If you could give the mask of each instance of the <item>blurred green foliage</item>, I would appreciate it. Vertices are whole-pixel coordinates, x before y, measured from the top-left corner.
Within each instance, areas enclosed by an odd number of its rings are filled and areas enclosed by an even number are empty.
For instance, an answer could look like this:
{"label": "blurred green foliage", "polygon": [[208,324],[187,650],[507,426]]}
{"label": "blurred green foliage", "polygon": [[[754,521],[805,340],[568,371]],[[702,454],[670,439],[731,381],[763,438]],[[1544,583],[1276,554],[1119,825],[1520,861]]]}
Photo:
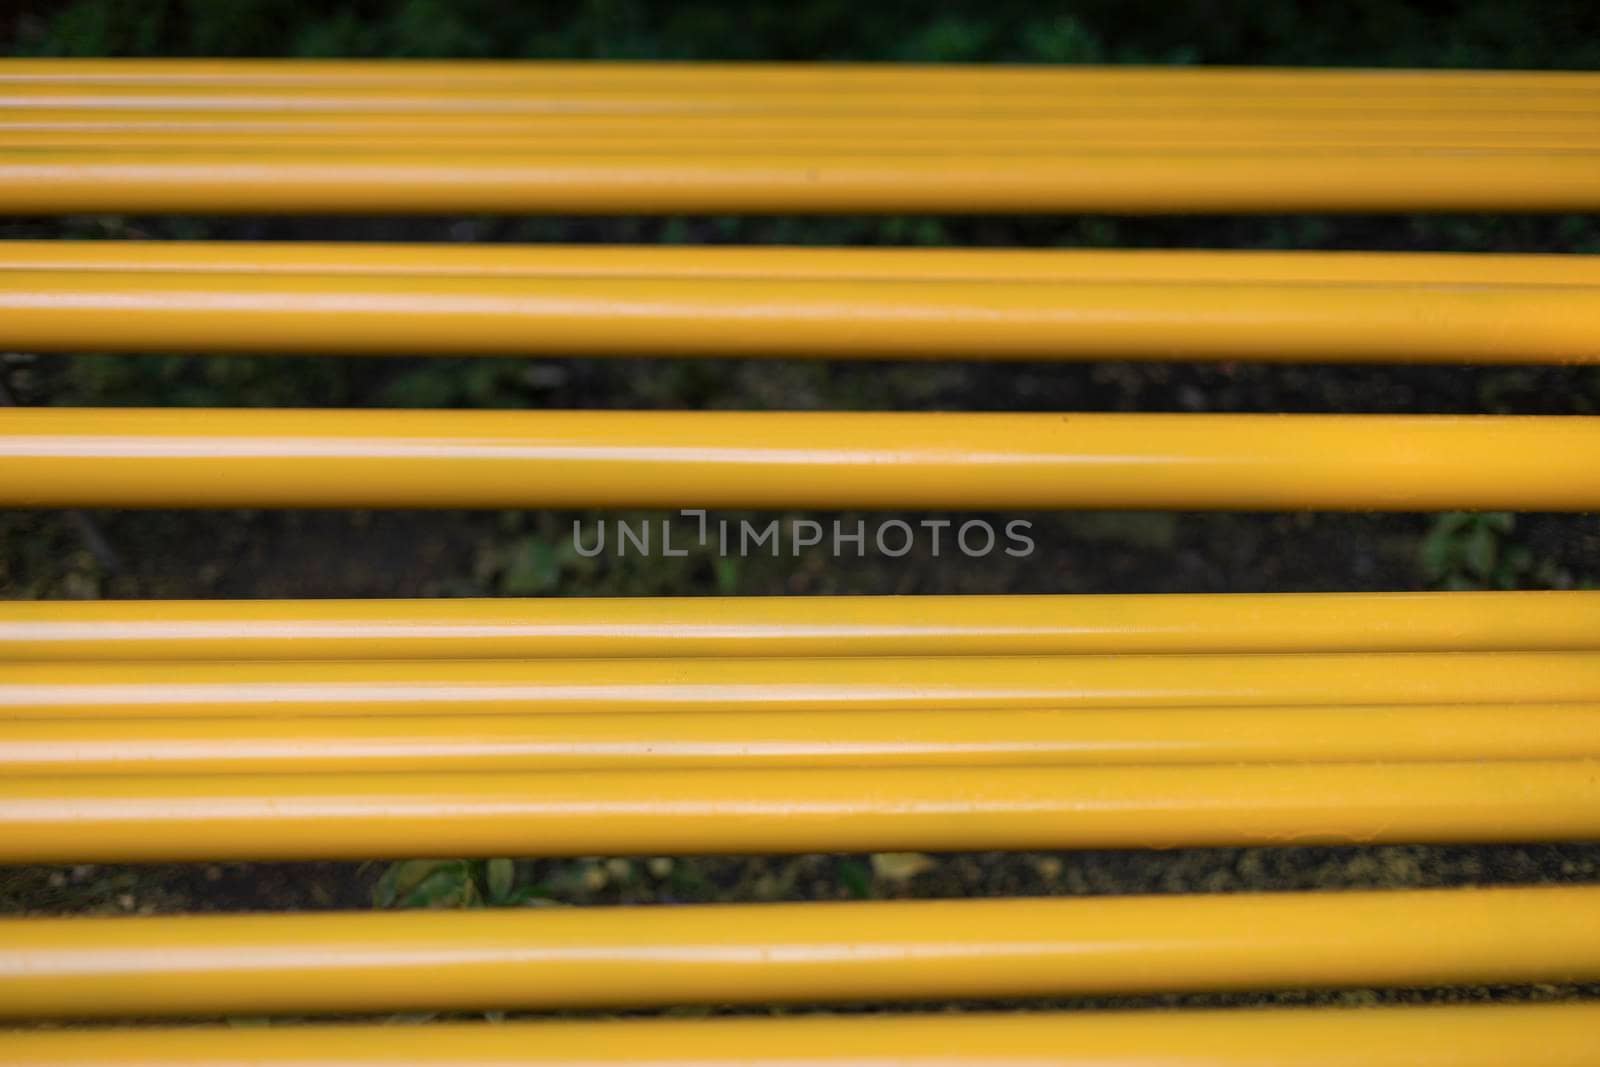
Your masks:
{"label": "blurred green foliage", "polygon": [[1447,589],[1515,588],[1533,567],[1531,553],[1524,547],[1505,543],[1515,527],[1515,516],[1509,513],[1472,513],[1454,512],[1438,516],[1420,548],[1420,557],[1424,572],[1431,581]]}
{"label": "blurred green foliage", "polygon": [[64,4],[21,0],[13,5],[13,52],[32,55],[367,56],[412,57],[584,57],[618,59],[782,59],[1359,65],[1600,68],[1600,8],[1584,0],[1425,2],[1354,0],[1341,4],[1079,0],[1073,3],[1040,3],[1023,0],[961,0],[936,4],[803,0],[782,4],[597,0],[509,4],[496,0],[403,0],[321,3],[307,0],[77,0]]}
{"label": "blurred green foliage", "polygon": [[1419,562],[1426,578],[1433,586],[1449,590],[1540,588],[1558,589],[1594,586],[1591,581],[1578,577],[1555,560],[1537,555],[1533,549],[1516,539],[1517,515],[1501,512],[1472,513],[1452,512],[1436,516],[1419,546]]}
{"label": "blurred green foliage", "polygon": [[373,893],[374,905],[381,908],[403,907],[452,908],[522,905],[542,900],[539,887],[518,882],[516,862],[501,858],[482,861],[452,860],[407,861],[389,865],[376,882]]}

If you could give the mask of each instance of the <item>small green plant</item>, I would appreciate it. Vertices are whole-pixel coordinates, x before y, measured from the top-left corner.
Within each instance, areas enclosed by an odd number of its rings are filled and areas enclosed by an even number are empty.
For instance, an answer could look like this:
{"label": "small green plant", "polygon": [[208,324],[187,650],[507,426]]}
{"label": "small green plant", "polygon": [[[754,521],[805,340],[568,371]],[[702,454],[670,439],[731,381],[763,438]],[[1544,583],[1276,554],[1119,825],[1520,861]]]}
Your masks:
{"label": "small green plant", "polygon": [[578,556],[571,543],[558,543],[536,534],[525,538],[510,547],[496,581],[498,594],[505,596],[531,596],[552,594],[560,588],[564,571],[570,571]]}
{"label": "small green plant", "polygon": [[838,861],[837,874],[840,882],[849,896],[858,899],[870,899],[875,895],[871,868],[865,863],[857,859],[849,858]]}
{"label": "small green plant", "polygon": [[1554,560],[1538,558],[1528,547],[1511,539],[1516,527],[1516,517],[1508,512],[1476,513],[1453,512],[1438,516],[1420,546],[1420,563],[1427,580],[1436,587],[1451,590],[1537,588],[1591,588],[1593,583],[1579,578]]}
{"label": "small green plant", "polygon": [[450,860],[423,860],[394,863],[381,875],[373,891],[374,905],[381,908],[425,907],[430,908],[466,908],[490,906],[518,906],[543,897],[538,886],[520,884],[515,862],[509,859],[493,859],[485,861]]}
{"label": "small green plant", "polygon": [[1515,588],[1533,567],[1531,553],[1522,546],[1507,545],[1506,540],[1515,528],[1515,516],[1501,512],[1474,513],[1454,512],[1440,515],[1422,542],[1420,556],[1423,571],[1429,581],[1437,586],[1448,589]]}

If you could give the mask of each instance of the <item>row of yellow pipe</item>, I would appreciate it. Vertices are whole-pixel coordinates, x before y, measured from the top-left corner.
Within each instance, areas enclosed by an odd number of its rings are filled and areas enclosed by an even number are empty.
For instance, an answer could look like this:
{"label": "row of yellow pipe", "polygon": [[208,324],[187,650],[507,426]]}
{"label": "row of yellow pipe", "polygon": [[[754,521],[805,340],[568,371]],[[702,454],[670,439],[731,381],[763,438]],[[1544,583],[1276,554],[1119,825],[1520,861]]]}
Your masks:
{"label": "row of yellow pipe", "polygon": [[[1600,419],[1578,417],[740,412],[267,410],[0,408],[0,507],[242,507],[950,508],[1348,509],[1410,511],[1465,509],[1576,511],[1600,508]],[[992,541],[973,531],[963,552],[1028,551],[995,527]],[[218,313],[245,337],[254,315]],[[890,531],[890,551],[904,551],[905,532]],[[844,551],[867,552],[865,541],[842,541]],[[326,333],[313,317],[307,330]]]}
{"label": "row of yellow pipe", "polygon": [[0,919],[0,1017],[129,1016],[654,1007],[668,1004],[991,998],[1302,988],[1577,983],[1600,979],[1600,887],[1525,888],[1123,896],[992,900],[613,907],[112,918]]}
{"label": "row of yellow pipe", "polygon": [[191,718],[553,713],[872,712],[881,711],[1172,707],[1600,703],[1600,652],[1542,652],[901,657],[596,659],[123,662],[0,662],[0,721],[36,719]]}
{"label": "row of yellow pipe", "polygon": [[1573,1003],[1389,1008],[813,1016],[620,1021],[338,1025],[0,1032],[0,1052],[12,1067],[330,1067],[536,1067],[691,1067],[1151,1067],[1441,1067],[1589,1067],[1594,1061],[1594,1035],[1600,1028],[1600,1005]]}
{"label": "row of yellow pipe", "polygon": [[1600,255],[1554,254],[1218,250],[855,247],[389,243],[0,240],[0,271],[215,274],[400,275],[484,278],[624,278],[849,281],[932,281],[1194,285],[1240,284],[1511,287],[1515,286],[1600,287]]}
{"label": "row of yellow pipe", "polygon": [[1377,593],[723,597],[611,597],[273,600],[0,601],[0,661],[125,660],[515,659],[699,657],[1014,656],[1079,654],[1600,651],[1600,590]]}
{"label": "row of yellow pipe", "polygon": [[[616,616],[439,614],[375,623],[371,608],[261,607],[232,617],[181,607],[130,637],[127,616],[0,614],[0,648],[46,647],[54,663],[0,662],[0,862],[126,861],[1574,839],[1600,835],[1600,668],[1579,598],[1532,622],[1411,628],[1436,602],[1403,603],[1388,636],[1431,651],[1398,652],[1375,627],[1343,655],[1284,651],[1339,624],[1348,601],[1309,604],[1308,629],[1284,637],[1274,606],[1203,642],[1258,640],[1281,655],[1019,656],[1016,652],[1105,651],[1116,624],[1075,627],[998,605],[976,623],[870,614],[854,658],[798,658],[855,638],[835,615],[742,616],[683,634],[646,610],[624,621],[641,649],[700,658],[580,660],[615,653]],[[351,64],[78,66],[0,63],[0,195],[13,211],[964,210],[1584,209],[1600,202],[1600,80],[1578,76],[1320,76],[1281,96],[1271,75],[1203,74],[776,70],[411,68]],[[0,343],[22,349],[641,354],[1593,361],[1596,282],[1589,262],[1036,257],[758,252],[700,256],[550,249],[451,253],[334,249],[46,248],[0,250]],[[0,1014],[16,1017],[452,1010],[1600,980],[1595,889],[1433,892],[0,922]],[[15,506],[768,506],[1592,508],[1600,435],[1586,420],[268,412],[65,412],[0,413],[0,504]],[[1175,1054],[1271,1064],[1325,1035],[1380,1062],[1405,1042],[1457,1067],[1539,1042],[1554,1063],[1589,1055],[1593,1007],[1279,1017],[1271,1027],[1232,1015],[1134,1019],[727,1023],[532,1034],[539,1055],[715,1062],[776,1040],[787,1057],[1092,1062]],[[12,1062],[477,1062],[525,1058],[527,1049],[471,1027],[268,1035],[0,1033],[0,1060]],[[191,646],[291,656],[331,620],[321,661],[180,662]],[[1123,624],[1161,650],[1187,638],[1165,602],[1141,601]],[[538,641],[547,660],[418,661],[443,641],[506,657]],[[754,628],[766,637],[742,659],[723,654]],[[887,115],[924,123],[887,135]]]}
{"label": "row of yellow pipe", "polygon": [[630,87],[564,88],[542,91],[506,91],[472,87],[418,88],[376,85],[311,88],[210,85],[197,90],[167,86],[0,84],[0,106],[14,112],[71,110],[86,114],[162,111],[190,114],[340,114],[467,115],[646,116],[668,121],[679,116],[851,116],[870,115],[1036,117],[1111,115],[1131,117],[1297,115],[1310,119],[1427,111],[1453,117],[1558,114],[1593,117],[1600,113],[1600,98],[1591,85],[1574,93],[1540,92],[1469,96],[1444,94],[1392,95],[1301,94],[1284,98],[1242,93],[1181,96],[1184,86],[1176,83],[1170,91],[1109,96],[1115,89],[1074,94],[1046,91],[991,93],[966,88],[886,86],[847,91],[798,89],[767,93],[738,91],[722,86],[696,86],[665,91]]}
{"label": "row of yellow pipe", "polygon": [[1600,678],[1593,653],[1595,593],[1038,597],[226,602],[12,602],[0,609],[0,767],[15,775],[510,771],[713,767],[1141,764],[1578,759],[1600,756]]}
{"label": "row of yellow pipe", "polygon": [[1402,150],[1595,152],[1600,149],[1599,120],[1527,122],[1508,126],[1480,122],[1307,123],[1295,116],[1269,121],[1105,122],[1088,119],[1040,122],[1007,120],[835,121],[824,118],[660,124],[628,121],[583,121],[476,117],[461,123],[438,117],[373,126],[360,117],[247,118],[222,121],[145,112],[110,120],[49,112],[22,119],[0,117],[0,152],[88,148],[110,155],[132,150],[182,154],[217,150],[269,153],[312,149],[339,156],[369,151],[506,153],[536,156],[693,154],[828,155],[965,154],[979,148],[994,156],[1080,156],[1109,149],[1125,151],[1204,150],[1220,154],[1294,150]]}
{"label": "row of yellow pipe", "polygon": [[1534,93],[1593,102],[1600,93],[1600,79],[1588,72],[1497,70],[1231,67],[822,63],[530,61],[455,61],[377,60],[8,58],[0,62],[0,85],[210,88],[215,87],[269,87],[305,91],[358,86],[438,89],[469,88],[564,94],[623,87],[657,92],[696,87],[740,92],[921,90],[931,88],[990,91],[1111,92],[1110,102],[1145,92],[1192,99],[1196,93],[1224,93],[1292,99],[1304,96],[1374,97],[1384,101],[1453,98],[1506,100]]}
{"label": "row of yellow pipe", "polygon": [[800,213],[1283,212],[1469,211],[1588,212],[1600,207],[1600,155],[1581,150],[1419,148],[1259,150],[1093,150],[1074,154],[991,155],[979,147],[964,153],[794,154],[718,152],[648,155],[613,152],[549,156],[535,153],[366,150],[356,152],[209,150],[177,154],[152,150],[34,149],[0,150],[0,199],[11,213],[147,212],[152,213],[427,213],[454,212],[557,213]]}
{"label": "row of yellow pipe", "polygon": [[997,280],[955,285],[948,279],[712,277],[442,275],[210,271],[202,267],[189,272],[149,270],[0,270],[0,344],[31,351],[169,351],[400,354],[643,356],[648,355],[1037,359],[1107,358],[1465,362],[1600,362],[1600,286],[1479,282],[1468,285],[1421,281],[1213,281],[1198,290],[1194,281]]}
{"label": "row of yellow pipe", "polygon": [[1130,765],[1600,759],[1600,703],[1377,706],[878,711],[859,714],[819,712],[384,716],[317,718],[224,718],[0,719],[0,775],[104,775],[619,770],[709,768]]}
{"label": "row of yellow pipe", "polygon": [[340,153],[380,147],[471,147],[538,153],[609,149],[620,153],[794,151],[866,154],[921,150],[958,154],[978,146],[999,153],[1072,156],[1108,149],[1203,148],[1220,152],[1321,148],[1593,151],[1600,147],[1600,121],[1592,114],[1539,113],[1495,116],[1430,110],[1412,113],[1304,115],[1291,112],[1189,113],[1181,110],[1134,113],[1079,113],[1036,116],[955,114],[811,114],[671,116],[474,113],[449,115],[321,112],[221,113],[142,109],[107,111],[31,108],[0,113],[0,144],[9,149],[82,146],[112,149],[274,148],[314,145]]}
{"label": "row of yellow pipe", "polygon": [[1592,152],[1600,148],[1600,121],[1595,114],[1550,112],[1490,115],[1434,109],[1373,114],[1359,110],[1312,115],[1287,111],[1187,111],[1180,108],[1126,113],[1087,112],[1037,115],[954,113],[872,113],[869,97],[831,113],[627,115],[482,112],[428,114],[307,111],[235,112],[164,110],[143,107],[102,110],[28,107],[0,113],[0,144],[9,149],[92,147],[119,151],[138,147],[166,151],[213,148],[276,150],[313,146],[340,154],[374,149],[479,148],[511,153],[602,152],[643,155],[669,151],[694,154],[805,153],[879,156],[901,151],[961,155],[979,147],[1000,154],[1075,157],[1108,150],[1206,150],[1220,154],[1322,149]]}
{"label": "row of yellow pipe", "polygon": [[1041,116],[1087,114],[1118,116],[1294,113],[1309,116],[1431,112],[1448,115],[1563,114],[1593,116],[1600,112],[1600,78],[1587,74],[1430,77],[1415,72],[1309,77],[1301,70],[1272,72],[1083,68],[1076,71],[985,67],[836,67],[799,64],[721,72],[705,69],[610,65],[528,64],[508,77],[473,77],[465,66],[431,71],[414,64],[390,64],[384,76],[348,67],[338,76],[304,77],[312,68],[290,66],[202,78],[74,75],[64,70],[52,78],[10,63],[0,73],[0,104],[10,109],[147,110],[206,112],[483,113],[650,116],[742,114],[880,113]]}
{"label": "row of yellow pipe", "polygon": [[742,92],[714,85],[660,91],[625,87],[536,91],[506,91],[468,87],[429,89],[369,85],[311,89],[211,85],[197,90],[164,86],[31,85],[0,83],[0,107],[15,113],[72,111],[82,115],[113,115],[123,112],[165,112],[190,115],[274,115],[283,114],[449,116],[453,115],[558,116],[578,122],[595,117],[649,117],[665,124],[680,116],[893,117],[1069,118],[1091,116],[1143,119],[1297,116],[1312,121],[1426,112],[1450,118],[1502,119],[1528,114],[1595,118],[1600,112],[1600,92],[1489,95],[1300,95],[1283,98],[1238,94],[1180,96],[1182,85],[1170,92],[1134,93],[1112,98],[1106,93],[1066,93],[1025,91],[985,94],[982,90],[886,86],[850,91]]}
{"label": "row of yellow pipe", "polygon": [[1318,844],[1509,843],[1600,838],[1600,760],[1576,759],[1433,763],[1216,764],[1168,766],[797,768],[428,773],[0,776],[0,863],[169,862],[296,859],[387,859],[399,856],[538,856],[872,851],[933,851]]}
{"label": "row of yellow pipe", "polygon": [[54,61],[9,61],[1,69],[0,194],[13,211],[879,211],[1150,211],[1592,209],[1600,199],[1594,159],[1600,144],[1600,78],[1590,74],[1078,70],[811,66],[347,64],[261,63],[240,67],[201,63],[64,65]]}

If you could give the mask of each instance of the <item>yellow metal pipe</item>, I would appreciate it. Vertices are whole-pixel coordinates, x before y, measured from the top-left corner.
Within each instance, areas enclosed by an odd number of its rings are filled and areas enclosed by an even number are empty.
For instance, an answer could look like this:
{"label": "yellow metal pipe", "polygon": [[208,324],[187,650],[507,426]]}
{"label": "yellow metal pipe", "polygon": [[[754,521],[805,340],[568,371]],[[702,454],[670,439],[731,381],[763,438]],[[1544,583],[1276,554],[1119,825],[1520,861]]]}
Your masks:
{"label": "yellow metal pipe", "polygon": [[273,154],[314,149],[336,155],[355,155],[365,151],[505,153],[516,155],[593,155],[611,152],[636,155],[705,154],[730,151],[775,156],[809,154],[882,156],[937,153],[970,154],[977,148],[994,155],[1039,156],[1044,144],[1067,156],[1089,149],[1180,150],[1204,149],[1258,154],[1264,149],[1395,149],[1405,147],[1470,151],[1592,151],[1600,148],[1600,132],[1555,130],[1499,129],[1471,123],[1461,130],[1400,127],[1380,130],[1324,127],[1279,133],[1269,128],[1140,128],[1102,132],[1092,127],[1041,131],[1032,136],[979,129],[964,137],[947,129],[923,133],[891,128],[848,134],[771,127],[751,134],[649,130],[500,131],[479,133],[460,128],[430,132],[413,128],[389,136],[357,131],[292,129],[266,133],[239,128],[187,131],[129,129],[111,124],[84,124],[105,128],[32,130],[27,124],[0,123],[0,151],[96,149],[107,155],[128,151],[170,153],[180,161],[186,153],[212,153],[219,149]]}
{"label": "yellow metal pipe", "polygon": [[[0,408],[0,507],[513,507],[978,509],[1065,508],[1442,510],[1463,509],[1578,511],[1600,508],[1600,419],[1577,417],[879,413],[281,410]],[[989,551],[1028,551],[997,531]],[[973,531],[967,551],[981,551],[985,542]]]}
{"label": "yellow metal pipe", "polygon": [[935,76],[867,80],[825,79],[825,69],[811,68],[809,80],[764,86],[706,74],[672,80],[640,77],[529,79],[512,86],[435,78],[431,83],[346,79],[341,84],[253,84],[238,80],[215,80],[198,85],[68,80],[0,79],[0,106],[14,110],[42,109],[111,112],[122,110],[177,110],[202,113],[329,113],[625,115],[854,114],[1052,115],[1091,114],[1217,115],[1282,113],[1372,115],[1426,111],[1491,115],[1557,113],[1600,116],[1600,79],[1573,74],[1562,81],[1430,82],[1412,79],[1320,81],[1286,72],[1276,77],[1226,80],[1170,70],[1165,77],[1090,76],[1073,79],[1006,79],[980,76],[987,66],[965,81]]}
{"label": "yellow metal pipe", "polygon": [[457,115],[212,112],[119,109],[115,111],[31,108],[0,114],[0,131],[8,144],[124,144],[141,137],[174,138],[174,145],[191,137],[214,136],[217,144],[248,143],[285,138],[337,137],[336,146],[437,139],[454,145],[473,138],[524,144],[537,149],[548,141],[605,139],[679,144],[717,141],[720,148],[765,141],[786,145],[794,139],[843,147],[868,148],[925,142],[954,150],[976,143],[1027,143],[1037,151],[1151,144],[1290,146],[1493,147],[1530,146],[1581,148],[1600,140],[1600,119],[1584,113],[1543,112],[1493,116],[1433,108],[1391,113],[1197,112],[1169,109],[1128,114],[1106,111],[1026,117],[964,113],[925,115],[855,113],[748,115],[558,115],[478,113]]}
{"label": "yellow metal pipe", "polygon": [[0,720],[0,774],[9,775],[425,772],[794,767],[978,766],[1496,760],[1600,758],[1600,704],[1488,704],[1391,706],[880,711],[869,714],[802,712],[491,716]]}
{"label": "yellow metal pipe", "polygon": [[835,1064],[853,1067],[1151,1067],[1442,1067],[1576,1067],[1591,1061],[1600,1005],[1582,1002],[1558,1004],[1187,1011],[922,1014],[533,1022],[56,1030],[0,1032],[0,1048],[11,1067],[390,1067],[526,1067],[549,1064],[577,1067],[788,1067]]}
{"label": "yellow metal pipe", "polygon": [[896,154],[879,156],[706,154],[548,156],[498,153],[316,153],[197,152],[189,154],[22,149],[0,152],[0,199],[12,214],[102,211],[204,213],[437,212],[588,213],[642,212],[913,213],[1412,211],[1591,211],[1600,206],[1600,154],[1559,151],[1434,150],[1243,152],[1087,152],[1075,155]]}
{"label": "yellow metal pipe", "polygon": [[361,355],[428,352],[463,355],[567,354],[589,356],[665,355],[1027,359],[1096,358],[1474,362],[1600,362],[1600,286],[1413,282],[1214,282],[1197,292],[1194,282],[1000,281],[958,286],[945,279],[850,279],[727,277],[354,275],[9,270],[0,272],[0,345],[34,351],[320,352]]}
{"label": "yellow metal pipe", "polygon": [[1600,838],[1600,761],[1565,761],[1034,767],[953,767],[537,772],[514,773],[0,777],[0,863],[175,862],[449,857],[1043,849],[1568,841]]}
{"label": "yellow metal pipe", "polygon": [[1563,71],[1280,67],[863,63],[733,62],[482,61],[377,60],[8,58],[0,62],[0,84],[206,88],[218,86],[313,88],[350,86],[502,89],[564,92],[621,86],[655,90],[688,87],[735,89],[739,91],[924,89],[930,87],[1028,91],[1115,90],[1112,103],[1126,93],[1155,92],[1193,99],[1197,93],[1230,91],[1248,94],[1338,93],[1347,95],[1505,97],[1523,93],[1575,93],[1586,97],[1600,94],[1600,80],[1593,72]]}
{"label": "yellow metal pipe", "polygon": [[1319,893],[1160,895],[1040,899],[518,909],[474,911],[0,920],[0,1014],[6,1017],[378,1012],[655,1006],[664,1004],[984,998],[1352,986],[1557,983],[1600,979],[1600,888],[1548,887]]}
{"label": "yellow metal pipe", "polygon": [[1504,653],[1374,653],[1332,654],[893,658],[715,658],[546,660],[161,662],[0,663],[0,719],[401,715],[638,712],[868,711],[988,708],[1306,706],[1365,704],[1600,703],[1600,654],[1589,652],[1508,652]]}
{"label": "yellow metal pipe", "polygon": [[925,89],[931,86],[1033,91],[1114,90],[1113,102],[1125,93],[1156,92],[1193,98],[1197,92],[1371,94],[1391,99],[1407,94],[1502,98],[1522,93],[1576,93],[1584,97],[1600,94],[1600,80],[1592,72],[1564,71],[1277,67],[1091,65],[739,62],[480,61],[377,60],[8,58],[0,62],[0,84],[206,88],[221,86],[300,88],[366,86],[571,91],[622,86],[656,90],[684,87],[723,88],[740,91]]}
{"label": "yellow metal pipe", "polygon": [[193,660],[468,659],[708,657],[1049,655],[1095,653],[1406,652],[1600,650],[1600,590],[1419,593],[721,597],[273,600],[0,601],[0,660]]}
{"label": "yellow metal pipe", "polygon": [[[857,155],[877,160],[901,154],[923,156],[942,153],[1035,159],[1042,153],[1039,138],[978,135],[956,142],[945,137],[886,134],[873,140],[767,131],[765,135],[733,138],[715,134],[693,137],[644,131],[635,136],[578,132],[568,136],[473,135],[464,131],[435,135],[412,133],[389,137],[297,132],[267,136],[231,131],[176,134],[121,131],[9,132],[0,126],[0,153],[91,151],[111,160],[124,153],[165,154],[180,164],[190,155],[211,156],[221,149],[242,156],[272,158],[287,153],[318,152],[333,160],[358,158],[368,152],[420,154],[504,154],[557,159],[573,155],[700,156],[729,151],[777,158]],[[1205,150],[1259,155],[1265,150],[1396,150],[1410,147],[1467,152],[1600,152],[1600,134],[1538,134],[1481,129],[1457,134],[1398,130],[1386,135],[1362,132],[1308,131],[1300,136],[1205,130],[1097,135],[1077,131],[1055,135],[1066,144],[1057,151],[1065,157],[1087,149],[1148,152]]]}
{"label": "yellow metal pipe", "polygon": [[179,153],[216,150],[274,152],[314,149],[344,153],[360,150],[595,154],[610,151],[633,154],[738,152],[780,155],[798,153],[883,156],[897,152],[971,154],[975,149],[1011,155],[1070,154],[1109,149],[1248,151],[1327,148],[1585,151],[1600,149],[1600,117],[1559,115],[1528,116],[1526,122],[1417,115],[1375,122],[1356,119],[1309,120],[1299,115],[1184,119],[1085,116],[1070,119],[872,118],[779,117],[772,119],[686,117],[669,123],[642,119],[471,116],[467,123],[427,116],[412,121],[372,124],[365,117],[205,117],[142,111],[131,117],[53,111],[0,120],[0,149],[95,149],[109,153],[131,150]]}
{"label": "yellow metal pipe", "polygon": [[192,113],[458,114],[673,116],[678,115],[895,115],[1052,116],[1094,114],[1169,116],[1176,114],[1207,116],[1292,114],[1353,116],[1430,111],[1444,114],[1490,116],[1551,113],[1600,117],[1600,79],[1592,78],[1570,88],[1534,88],[1523,92],[1395,91],[1295,91],[1292,79],[1281,96],[1256,86],[1210,90],[1191,79],[1124,91],[1110,84],[1095,90],[1014,85],[999,91],[980,85],[961,86],[935,80],[906,84],[801,86],[765,91],[700,80],[669,87],[624,83],[507,88],[461,85],[349,84],[334,86],[211,84],[198,88],[164,85],[0,82],[0,107],[9,110],[74,110],[86,113],[133,111],[179,111]]}
{"label": "yellow metal pipe", "polygon": [[215,274],[408,275],[496,278],[754,279],[800,281],[943,281],[1173,285],[1430,285],[1600,287],[1600,255],[1552,254],[1485,254],[1261,251],[862,247],[452,244],[170,241],[0,240],[0,271]]}

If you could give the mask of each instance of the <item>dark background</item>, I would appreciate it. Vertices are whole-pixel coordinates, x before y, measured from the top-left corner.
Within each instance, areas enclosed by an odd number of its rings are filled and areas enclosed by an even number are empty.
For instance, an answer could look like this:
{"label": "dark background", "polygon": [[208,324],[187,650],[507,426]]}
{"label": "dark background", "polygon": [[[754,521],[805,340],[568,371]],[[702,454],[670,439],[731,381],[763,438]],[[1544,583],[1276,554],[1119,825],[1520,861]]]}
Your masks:
{"label": "dark background", "polygon": [[[1029,560],[901,559],[581,559],[569,548],[573,513],[0,513],[0,598],[1387,590],[1423,588],[1572,588],[1600,579],[1600,524],[1594,516],[1030,514],[1039,551]],[[827,0],[781,4],[496,3],[473,0],[330,4],[305,0],[89,1],[67,4],[0,3],[0,46],[11,55],[864,60],[1600,69],[1600,4],[1577,2],[1167,4],[1152,2],[873,4]],[[46,357],[0,354],[0,382],[11,402],[32,405],[287,406],[1587,413],[1600,409],[1600,369],[1088,364],[986,365],[674,360],[208,358],[203,355]],[[71,912],[604,902],[1329,888],[1600,880],[1600,846],[1340,848],[965,856],[521,861],[417,864],[0,869],[0,911]],[[1138,218],[602,218],[238,219],[98,216],[63,219],[0,218],[0,238],[504,241],[1089,246],[1600,252],[1600,222],[1594,216]],[[1572,995],[1572,989],[1453,991],[1452,997]],[[1435,996],[1389,992],[1316,997],[1349,1000]]]}

